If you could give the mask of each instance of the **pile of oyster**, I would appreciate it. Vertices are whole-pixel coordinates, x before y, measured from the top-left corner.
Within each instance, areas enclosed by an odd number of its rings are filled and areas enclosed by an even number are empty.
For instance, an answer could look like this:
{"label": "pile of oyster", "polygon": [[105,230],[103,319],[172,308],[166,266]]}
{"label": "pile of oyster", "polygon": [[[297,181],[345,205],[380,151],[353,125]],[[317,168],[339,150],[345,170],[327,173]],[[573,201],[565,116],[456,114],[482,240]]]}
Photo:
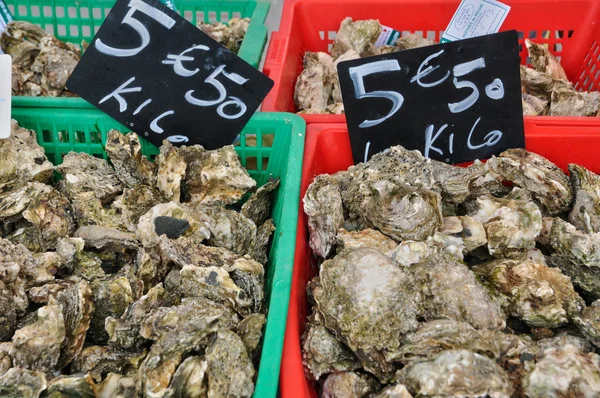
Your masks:
{"label": "pile of oyster", "polygon": [[250,18],[232,18],[226,23],[217,22],[210,24],[202,21],[198,22],[197,27],[216,41],[231,51],[237,54],[239,52],[241,45],[250,23]]}
{"label": "pile of oyster", "polygon": [[3,51],[12,57],[12,95],[35,96],[74,96],[64,88],[67,81],[80,59],[80,50],[72,44],[61,41],[38,26],[25,21],[13,21],[8,24],[6,30],[0,38],[0,45]]}
{"label": "pile of oyster", "polygon": [[[342,22],[331,48],[330,54],[323,52],[306,52],[303,61],[303,69],[296,82],[294,100],[299,114],[344,114],[344,109],[337,70],[337,65],[341,62],[371,56],[378,55],[434,45],[435,41],[413,34],[404,35],[393,45],[375,46],[383,28],[377,20],[362,20],[353,22],[351,18],[346,18]],[[547,46],[536,44],[526,39],[525,44],[528,51],[531,67],[521,66],[521,80],[523,96],[523,116],[600,116],[600,92],[578,92],[569,81],[560,63],[554,55],[548,51]]]}
{"label": "pile of oyster", "polygon": [[600,281],[600,176],[576,164],[569,165],[570,177],[547,159],[523,149],[510,149],[484,163],[478,161],[464,169],[424,158],[420,153],[395,146],[365,162],[331,175],[318,175],[303,197],[313,253],[322,260],[319,273],[306,287],[312,311],[301,343],[306,376],[317,383],[324,397],[585,397],[600,396]]}
{"label": "pile of oyster", "polygon": [[[278,180],[273,180],[259,188],[240,163],[232,145],[211,151],[198,146],[176,148],[165,141],[154,164],[142,155],[138,135],[109,131],[105,149],[111,162],[83,153],[68,153],[56,168],[48,161],[33,132],[19,127],[14,120],[11,138],[0,140],[0,396],[32,398],[40,396],[61,397],[250,397],[253,393],[265,316],[264,277],[270,239],[275,227],[269,215]],[[244,195],[251,194],[241,208],[239,204]],[[63,178],[52,179],[57,171]]]}

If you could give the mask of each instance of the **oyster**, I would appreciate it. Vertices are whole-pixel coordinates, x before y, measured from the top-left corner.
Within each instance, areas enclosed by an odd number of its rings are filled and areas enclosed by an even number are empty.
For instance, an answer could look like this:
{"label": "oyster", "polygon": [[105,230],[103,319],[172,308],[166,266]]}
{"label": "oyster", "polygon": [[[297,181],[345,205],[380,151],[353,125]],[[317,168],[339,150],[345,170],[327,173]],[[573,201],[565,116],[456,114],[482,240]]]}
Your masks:
{"label": "oyster", "polygon": [[272,235],[277,230],[271,218],[262,224],[257,230],[256,237],[252,245],[249,253],[250,257],[261,264],[266,265],[268,261],[268,253]]}
{"label": "oyster", "polygon": [[305,333],[302,337],[302,352],[304,368],[308,377],[313,380],[319,380],[322,375],[335,372],[343,372],[352,371],[360,368],[361,366],[356,357],[349,348],[342,344],[322,323],[318,314],[314,313],[309,319],[307,324]]}
{"label": "oyster", "polygon": [[353,22],[351,17],[347,17],[342,22],[335,38],[331,50],[331,56],[335,59],[352,49],[362,56],[366,55],[368,50],[375,42],[378,38],[382,30],[381,26],[377,20],[362,20]]}
{"label": "oyster", "polygon": [[41,392],[46,389],[46,378],[43,372],[36,371],[32,371],[25,369],[16,367],[8,370],[4,375],[0,376],[0,396],[20,398],[38,398]]}
{"label": "oyster", "polygon": [[52,177],[53,169],[53,165],[47,160],[43,148],[38,145],[35,132],[21,127],[18,125],[17,121],[11,120],[11,133],[8,138],[0,140],[0,157],[1,161],[0,174],[0,191],[30,182],[34,181],[43,183],[48,181]]}
{"label": "oyster", "polygon": [[573,192],[569,179],[560,168],[543,157],[523,149],[510,149],[490,159],[487,164],[492,175],[504,182],[509,182],[530,192],[535,200],[541,204],[543,210],[549,215],[553,216],[569,210],[573,197]]}
{"label": "oyster", "polygon": [[337,234],[335,242],[338,253],[345,249],[372,248],[379,251],[384,254],[388,254],[394,251],[398,245],[395,241],[387,237],[380,232],[372,229],[366,229],[359,231],[346,231],[345,229],[341,228]]}
{"label": "oyster", "polygon": [[251,397],[254,390],[254,382],[255,370],[249,357],[244,344],[238,335],[231,331],[226,329],[220,329],[206,351],[206,360],[208,365],[206,372],[208,376],[208,397],[224,396],[243,397]]}
{"label": "oyster", "polygon": [[123,217],[118,210],[111,206],[111,207],[104,206],[100,200],[96,198],[93,192],[80,193],[75,199],[72,199],[72,205],[74,217],[79,226],[96,225],[119,230],[126,230],[126,228],[123,224],[124,220]]}
{"label": "oyster", "polygon": [[467,216],[460,216],[458,217],[444,217],[442,226],[439,231],[439,234],[442,234],[460,239],[460,242],[464,248],[464,252],[467,253],[487,244],[487,239],[486,232],[482,224],[471,217]]}
{"label": "oyster", "polygon": [[588,233],[600,232],[600,176],[595,174],[581,166],[573,164],[569,164],[568,168],[575,193],[575,200],[571,211],[569,215],[569,222],[579,229]]}
{"label": "oyster", "polygon": [[600,300],[596,300],[579,315],[573,318],[574,322],[578,327],[581,332],[586,338],[589,341],[598,347],[600,344]]}
{"label": "oyster", "polygon": [[536,398],[555,396],[586,397],[598,396],[600,392],[600,356],[594,353],[582,354],[577,347],[568,344],[563,347],[546,351],[542,359],[533,364],[529,363],[526,367],[527,372],[523,377],[523,383],[524,391],[527,397]]}
{"label": "oyster", "polygon": [[241,214],[252,221],[253,221],[256,226],[262,225],[268,218],[271,213],[271,207],[273,200],[275,191],[279,185],[279,179],[275,179],[268,182],[251,195],[247,201],[241,208]]}
{"label": "oyster", "polygon": [[495,398],[510,398],[513,392],[513,388],[505,371],[492,360],[482,355],[462,349],[444,351],[431,360],[411,364],[401,370],[399,379],[408,389],[412,393],[417,396],[451,396],[472,397],[487,396]]}
{"label": "oyster", "polygon": [[567,275],[571,277],[573,284],[596,297],[600,297],[600,233],[587,234],[583,233],[570,224],[558,218],[553,220],[550,236],[550,245],[554,251],[549,258],[549,264],[559,268]]}
{"label": "oyster", "polygon": [[26,368],[32,370],[38,370],[50,373],[56,370],[60,355],[62,346],[66,336],[65,329],[64,319],[61,307],[54,299],[51,299],[49,304],[37,310],[35,320],[28,325],[16,331],[12,339],[15,351],[13,359],[14,366]]}
{"label": "oyster", "polygon": [[422,47],[431,46],[437,43],[433,40],[429,39],[416,34],[407,34],[409,35],[404,35],[396,41],[396,47],[400,50],[408,50]]}
{"label": "oyster", "polygon": [[380,385],[371,375],[354,372],[342,372],[338,373],[333,373],[328,376],[323,383],[323,398],[354,398],[367,397],[372,393],[380,389]]}
{"label": "oyster", "polygon": [[259,359],[260,349],[260,342],[263,336],[263,329],[266,323],[266,318],[264,314],[254,313],[243,319],[236,327],[236,332],[243,342],[248,352],[248,356],[255,362],[257,363]]}
{"label": "oyster", "polygon": [[6,25],[6,30],[2,35],[0,39],[0,44],[4,53],[10,55],[15,65],[27,67],[31,66],[40,51],[40,40],[49,34],[37,25],[24,21],[11,21]]}
{"label": "oyster", "polygon": [[85,243],[85,247],[108,252],[123,252],[129,250],[137,250],[139,244],[134,235],[129,233],[123,232],[110,228],[99,226],[82,226],[74,234],[75,237],[83,239]]}
{"label": "oyster", "polygon": [[540,99],[546,101],[550,101],[553,92],[557,90],[564,91],[575,91],[573,85],[568,81],[559,79],[555,79],[548,75],[523,65],[521,65],[520,71],[521,83],[523,91]]}
{"label": "oyster", "polygon": [[92,290],[86,281],[80,281],[63,290],[57,294],[57,300],[62,307],[63,316],[65,325],[65,332],[66,336],[63,344],[60,361],[63,366],[70,363],[73,359],[82,349],[90,324],[94,310],[94,305],[92,299]]}
{"label": "oyster", "polygon": [[408,267],[414,264],[420,263],[436,252],[427,242],[404,241],[390,254],[390,256],[394,262],[403,266]]}
{"label": "oyster", "polygon": [[237,54],[240,50],[243,39],[249,27],[250,22],[250,18],[232,18],[226,23],[217,22],[210,24],[201,21],[197,23],[198,28],[225,47],[229,50]]}
{"label": "oyster", "polygon": [[111,210],[115,209],[116,213],[120,213],[126,226],[127,230],[135,232],[139,221],[142,216],[152,209],[155,204],[158,203],[164,202],[162,196],[157,189],[146,185],[140,185],[134,188],[125,188],[122,195],[117,198],[111,205]]}
{"label": "oyster", "polygon": [[247,257],[242,257],[235,260],[233,264],[228,269],[231,278],[245,293],[251,302],[251,310],[254,314],[262,311],[264,298],[264,268],[262,264]]}
{"label": "oyster", "polygon": [[104,327],[107,317],[116,318],[120,317],[135,300],[133,291],[129,281],[125,276],[116,276],[105,278],[98,278],[91,282],[91,289],[93,293],[93,299],[95,310],[92,317],[90,327],[88,334],[88,340],[95,343],[106,343],[108,338],[108,334]]}
{"label": "oyster", "polygon": [[[340,85],[339,78],[337,71],[337,66],[342,62],[361,58],[359,53],[352,49],[346,52],[338,57],[332,65],[330,72],[333,82],[332,99],[334,103],[342,103],[343,101]],[[343,103],[341,112],[330,112],[333,113],[343,113]],[[380,48],[379,46],[374,49]]]}
{"label": "oyster", "polygon": [[593,351],[593,346],[586,339],[563,332],[554,337],[542,339],[536,342],[535,347],[531,347],[537,358],[543,358],[548,353],[553,352],[558,349],[562,349],[567,346],[571,346],[574,352],[576,351],[582,354],[586,354]]}
{"label": "oyster", "polygon": [[106,148],[106,152],[110,159],[114,167],[117,178],[127,187],[134,188],[139,184],[153,186],[156,178],[155,175],[156,165],[142,155],[142,148],[137,134],[131,133],[125,135],[116,130],[112,130],[107,133]]}
{"label": "oyster", "polygon": [[86,398],[96,398],[96,386],[89,374],[85,375],[74,375],[60,376],[52,380],[48,384],[46,393],[50,397],[63,397]]}
{"label": "oyster", "polygon": [[523,116],[541,116],[546,114],[549,102],[534,96],[527,93],[522,93],[523,101],[522,100],[523,107]]}
{"label": "oyster", "polygon": [[494,301],[484,287],[466,265],[459,262],[453,257],[444,253],[439,253],[428,257],[425,261],[406,268],[410,274],[409,280],[420,287],[423,311],[420,315],[426,320],[443,319],[452,319],[468,323],[478,329],[502,330],[505,326],[505,316],[499,304]]}
{"label": "oyster", "polygon": [[80,52],[73,44],[61,41],[50,35],[40,38],[40,51],[30,69],[30,70],[43,76],[43,80],[45,84],[43,88],[47,90],[47,95],[54,97],[63,95],[66,88],[66,84],[68,79],[80,60]]}
{"label": "oyster", "polygon": [[97,398],[127,398],[135,396],[137,393],[137,381],[135,376],[125,376],[113,373],[109,373],[105,380],[97,386]]}
{"label": "oyster", "polygon": [[504,301],[504,307],[509,315],[516,317],[532,327],[555,328],[567,324],[572,317],[579,315],[585,307],[585,303],[575,291],[570,279],[561,273],[559,269],[548,267],[544,264],[529,260],[522,261],[506,260],[496,260],[491,263],[476,267],[474,271],[486,277],[488,286]]}
{"label": "oyster", "polygon": [[556,90],[552,92],[549,113],[550,116],[584,116],[600,116],[600,93],[596,92],[579,92],[568,89],[564,89],[562,90]]}
{"label": "oyster", "polygon": [[327,258],[333,246],[338,231],[342,226],[344,222],[344,213],[339,183],[338,179],[334,176],[321,175],[316,177],[307,190],[303,200],[305,213],[308,217],[308,227],[310,234],[310,246],[314,253],[324,258]]}
{"label": "oyster", "polygon": [[207,243],[211,246],[215,246],[224,248],[241,255],[247,254],[253,245],[256,238],[257,227],[253,222],[242,214],[233,210],[229,210],[223,207],[203,207],[199,210],[205,215],[204,222],[208,228],[211,235]]}
{"label": "oyster", "polygon": [[304,69],[298,77],[296,82],[294,94],[294,102],[298,111],[310,110],[310,113],[319,113],[326,109],[333,92],[333,79],[328,68],[325,65],[317,64]]}
{"label": "oyster", "polygon": [[207,389],[206,373],[208,365],[206,360],[197,356],[193,356],[184,360],[179,366],[173,376],[168,390],[165,393],[165,397],[182,397],[199,398],[207,396]]}
{"label": "oyster", "polygon": [[532,67],[539,72],[544,73],[554,79],[558,79],[567,81],[568,79],[565,72],[557,58],[548,50],[547,46],[542,45],[531,42],[529,39],[525,39],[525,45],[528,51]]}
{"label": "oyster", "polygon": [[520,256],[523,251],[534,249],[536,238],[540,235],[542,226],[542,215],[538,207],[532,202],[524,200],[502,199],[491,197],[479,197],[476,201],[477,209],[468,214],[475,220],[483,224],[486,231],[488,242],[487,246],[490,254],[496,257],[503,257]]}
{"label": "oyster", "polygon": [[157,158],[158,169],[157,176],[157,187],[165,198],[169,201],[179,202],[181,197],[181,185],[186,175],[187,164],[183,155],[179,152],[178,148],[175,147],[166,139],[160,149],[160,153]]}
{"label": "oyster", "polygon": [[14,288],[18,288],[21,283],[25,282],[25,288],[28,289],[32,286],[39,285],[54,280],[54,274],[56,270],[51,268],[52,264],[47,269],[42,259],[35,258],[22,244],[13,244],[8,240],[0,238],[0,267],[4,268],[6,274],[6,278],[0,278],[6,282],[11,284]]}
{"label": "oyster", "polygon": [[314,299],[325,326],[329,329],[356,354],[364,368],[382,380],[387,380],[393,375],[394,367],[386,359],[386,355],[397,350],[400,345],[400,336],[416,329],[421,303],[419,292],[412,283],[408,273],[394,264],[390,258],[373,249],[361,248],[352,250],[345,250],[334,258],[323,263],[320,272],[320,287],[314,290]]}
{"label": "oyster", "polygon": [[397,384],[386,388],[373,397],[375,398],[414,398],[403,384]]}
{"label": "oyster", "polygon": [[13,344],[9,342],[0,343],[0,377],[6,373],[9,369],[13,367],[13,362],[12,358],[14,355],[14,349]]}
{"label": "oyster", "polygon": [[71,365],[71,372],[89,374],[96,382],[100,382],[106,375],[112,372],[121,373],[128,373],[136,372],[145,356],[147,352],[121,350],[113,347],[97,346],[89,346],[79,353]]}

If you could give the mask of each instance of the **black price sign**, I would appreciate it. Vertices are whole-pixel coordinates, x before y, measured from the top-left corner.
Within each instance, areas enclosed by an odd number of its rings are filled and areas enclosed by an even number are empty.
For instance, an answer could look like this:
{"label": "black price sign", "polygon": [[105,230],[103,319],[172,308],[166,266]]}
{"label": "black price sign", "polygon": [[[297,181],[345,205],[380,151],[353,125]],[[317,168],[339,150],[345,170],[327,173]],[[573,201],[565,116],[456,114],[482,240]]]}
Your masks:
{"label": "black price sign", "polygon": [[219,44],[158,0],[118,0],[66,84],[69,89],[156,145],[167,139],[174,143],[199,144],[212,149],[231,144],[273,86],[272,81],[240,58]]}
{"label": "black price sign", "polygon": [[355,163],[363,161],[393,145],[402,145],[407,148],[420,150],[426,157],[454,164],[488,158],[509,148],[524,147],[524,141],[518,36],[516,30],[491,35],[340,63],[338,71]]}

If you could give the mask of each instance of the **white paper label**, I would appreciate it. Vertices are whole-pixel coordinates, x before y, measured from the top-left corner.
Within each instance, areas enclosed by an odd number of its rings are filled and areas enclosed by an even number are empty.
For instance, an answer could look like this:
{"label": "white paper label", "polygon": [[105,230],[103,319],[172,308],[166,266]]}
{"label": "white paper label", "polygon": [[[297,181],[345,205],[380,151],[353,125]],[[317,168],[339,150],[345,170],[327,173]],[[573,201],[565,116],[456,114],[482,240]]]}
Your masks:
{"label": "white paper label", "polygon": [[380,35],[375,43],[375,47],[378,47],[386,45],[394,45],[397,40],[398,40],[400,36],[400,32],[397,31],[392,28],[382,25],[382,31]]}
{"label": "white paper label", "polygon": [[10,56],[2,53],[0,56],[0,139],[9,138],[11,131],[11,104],[12,70],[12,60]]}
{"label": "white paper label", "polygon": [[491,34],[498,33],[510,10],[510,7],[495,0],[462,0],[462,1],[447,28],[440,41],[447,42],[466,39]]}

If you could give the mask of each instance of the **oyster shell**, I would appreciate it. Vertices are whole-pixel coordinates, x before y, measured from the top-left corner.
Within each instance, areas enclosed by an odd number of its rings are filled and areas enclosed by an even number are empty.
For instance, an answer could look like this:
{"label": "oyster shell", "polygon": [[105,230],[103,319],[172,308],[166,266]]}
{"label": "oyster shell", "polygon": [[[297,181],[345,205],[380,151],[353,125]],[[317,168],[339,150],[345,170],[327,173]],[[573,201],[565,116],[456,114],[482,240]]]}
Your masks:
{"label": "oyster shell", "polygon": [[245,397],[251,397],[254,390],[254,384],[255,370],[249,357],[244,344],[238,335],[231,331],[226,329],[220,329],[217,333],[211,344],[207,348],[205,357],[208,365],[206,372],[208,376],[208,397],[224,396]]}
{"label": "oyster shell", "polygon": [[123,252],[129,250],[137,250],[139,244],[134,235],[132,234],[101,226],[81,226],[74,234],[75,237],[83,239],[85,243],[85,247],[108,252]]}
{"label": "oyster shell", "polygon": [[390,258],[373,249],[362,248],[351,250],[345,250],[334,258],[323,263],[320,272],[320,287],[314,290],[314,298],[317,304],[317,308],[327,328],[335,332],[336,336],[354,352],[366,370],[377,376],[381,380],[387,380],[393,375],[394,367],[386,359],[386,355],[397,350],[400,345],[400,336],[416,329],[421,302],[419,292],[412,283],[408,273],[394,264]]}
{"label": "oyster shell", "polygon": [[530,192],[535,200],[540,203],[543,210],[548,214],[553,216],[569,210],[573,199],[573,191],[568,177],[554,164],[543,157],[523,149],[509,149],[496,157],[492,157],[487,163],[490,171],[495,177],[504,182],[509,182]]}
{"label": "oyster shell", "polygon": [[535,347],[532,348],[537,358],[543,358],[548,353],[555,352],[556,350],[560,350],[568,346],[572,346],[572,350],[582,354],[586,354],[593,351],[593,346],[586,339],[563,332],[554,337],[542,339],[536,342]]}
{"label": "oyster shell", "polygon": [[233,18],[228,21],[228,24],[217,22],[210,24],[199,21],[197,27],[212,38],[231,51],[237,54],[239,51],[244,37],[249,27],[250,22],[250,18]]}
{"label": "oyster shell", "polygon": [[361,366],[358,360],[351,350],[340,342],[322,323],[318,314],[314,312],[307,322],[306,329],[302,338],[302,354],[305,371],[308,377],[313,380],[319,380],[322,375],[335,372],[345,372],[359,369]]}
{"label": "oyster shell", "polygon": [[68,397],[79,398],[96,398],[96,385],[88,373],[84,375],[72,375],[60,376],[52,380],[48,384],[46,393],[49,397],[56,398]]}
{"label": "oyster shell", "polygon": [[342,226],[344,222],[344,213],[340,188],[339,181],[335,176],[321,175],[316,177],[307,190],[303,200],[305,213],[308,217],[308,226],[310,237],[309,244],[314,253],[324,258],[327,258],[333,246],[338,231]]}
{"label": "oyster shell", "polygon": [[420,263],[436,252],[429,244],[424,242],[404,241],[390,254],[390,256],[394,262],[404,267],[408,267],[414,264]]}
{"label": "oyster shell", "polygon": [[139,185],[134,188],[125,188],[122,195],[117,198],[112,204],[111,210],[115,209],[116,213],[120,213],[126,226],[127,230],[135,232],[140,218],[153,208],[156,203],[164,202],[164,199],[158,190],[152,187],[145,185]]}
{"label": "oyster shell", "polygon": [[414,398],[403,384],[397,384],[386,388],[373,397],[375,398]]}
{"label": "oyster shell", "polygon": [[0,140],[0,185],[0,191],[30,182],[34,181],[43,183],[48,181],[52,177],[53,169],[53,165],[47,160],[43,148],[38,145],[36,135],[34,131],[23,128],[18,125],[17,121],[11,120],[11,133],[8,138]]}
{"label": "oyster shell", "polygon": [[380,232],[369,228],[359,231],[347,231],[342,228],[337,233],[335,241],[338,253],[345,249],[372,248],[381,252],[382,253],[387,255],[394,251],[398,245],[395,241],[387,237]]}
{"label": "oyster shell", "polygon": [[575,291],[570,279],[561,273],[559,269],[548,267],[544,264],[529,260],[522,261],[506,260],[498,260],[482,266],[476,266],[475,271],[487,278],[487,284],[499,296],[503,298],[505,311],[510,315],[516,317],[532,327],[555,328],[567,324],[572,317],[579,315],[585,307],[585,303]]}
{"label": "oyster shell", "polygon": [[16,331],[12,338],[15,351],[13,359],[14,366],[51,373],[56,370],[60,355],[62,346],[66,336],[65,329],[64,319],[61,306],[52,298],[47,306],[42,307],[36,311],[35,320],[31,323]]}
{"label": "oyster shell", "polygon": [[116,208],[103,206],[101,201],[95,197],[94,192],[80,193],[76,198],[72,200],[73,213],[76,221],[79,226],[96,225],[119,230],[126,230],[127,228],[123,225],[124,219]]}
{"label": "oyster shell", "polygon": [[197,356],[193,356],[184,360],[179,366],[173,376],[168,390],[165,393],[165,397],[172,397],[201,398],[207,396],[208,387],[207,386],[206,373],[208,365],[206,360]]}
{"label": "oyster shell", "polygon": [[8,370],[4,375],[0,376],[0,396],[20,398],[38,398],[41,392],[46,389],[46,378],[43,372],[36,371],[32,371],[25,369],[16,367]]}
{"label": "oyster shell", "polygon": [[105,150],[111,161],[114,167],[117,178],[122,182],[125,187],[135,188],[139,184],[153,186],[156,178],[155,175],[156,165],[142,155],[142,148],[137,134],[131,133],[125,135],[116,130],[112,130],[107,133],[107,137]]}
{"label": "oyster shell", "polygon": [[482,224],[471,217],[467,216],[455,216],[453,217],[444,217],[442,226],[439,231],[439,234],[442,234],[460,239],[460,242],[464,248],[464,252],[467,253],[487,244],[487,237],[486,232]]}
{"label": "oyster shell", "polygon": [[0,343],[0,377],[6,373],[7,371],[13,367],[13,362],[12,358],[14,355],[14,349],[13,344],[9,342]]}
{"label": "oyster shell", "polygon": [[547,46],[542,45],[531,42],[529,39],[525,39],[525,45],[528,51],[532,67],[539,72],[544,73],[554,79],[558,79],[567,81],[568,79],[565,72],[557,58],[548,50]]}
{"label": "oyster shell", "polygon": [[125,374],[136,373],[142,361],[148,352],[144,351],[132,351],[122,350],[113,347],[99,346],[89,346],[79,353],[79,354],[72,363],[71,368],[71,372],[89,374],[96,382],[100,382],[106,375],[112,372]]}
{"label": "oyster shell", "polygon": [[204,215],[204,222],[210,232],[210,237],[207,243],[211,246],[215,246],[224,248],[241,255],[247,254],[253,245],[256,238],[257,227],[253,222],[242,214],[233,210],[229,210],[223,207],[203,207],[199,209]]}
{"label": "oyster shell", "polygon": [[354,50],[362,56],[366,55],[369,48],[373,45],[380,35],[382,28],[377,20],[361,20],[353,22],[351,17],[346,17],[342,22],[335,38],[330,53],[334,60],[343,54],[350,50]]}
{"label": "oyster shell", "polygon": [[482,355],[461,349],[444,351],[431,360],[411,364],[400,371],[400,380],[415,396],[451,396],[472,397],[487,396],[495,398],[510,398],[513,392],[513,388],[505,371],[492,360]]}
{"label": "oyster shell", "polygon": [[521,83],[523,92],[527,93],[546,101],[550,101],[552,94],[555,90],[566,91],[575,91],[573,85],[566,80],[554,79],[550,76],[523,65],[521,65],[520,71]]}
{"label": "oyster shell", "polygon": [[164,140],[157,158],[158,169],[157,176],[157,187],[165,198],[169,201],[179,202],[181,197],[181,185],[186,176],[187,164],[183,155],[179,152],[178,148],[173,146],[168,140]]}
{"label": "oyster shell", "polygon": [[109,317],[114,318],[118,318],[125,312],[129,305],[133,303],[135,299],[133,291],[129,281],[126,277],[117,275],[107,278],[98,278],[91,282],[91,289],[93,293],[93,299],[95,310],[92,317],[90,327],[88,334],[88,341],[96,343],[106,343],[109,336],[105,328],[105,320]]}
{"label": "oyster shell", "polygon": [[94,310],[94,305],[92,299],[92,290],[86,281],[79,281],[57,294],[57,300],[62,307],[66,335],[61,352],[60,362],[63,366],[68,364],[78,355],[82,348],[88,331]]}
{"label": "oyster shell", "polygon": [[396,46],[400,51],[407,50],[429,46],[436,44],[434,40],[429,39],[416,34],[410,34],[404,35],[395,42]]}
{"label": "oyster shell", "polygon": [[47,95],[52,97],[61,96],[66,88],[66,84],[68,79],[80,60],[80,52],[73,44],[61,41],[50,35],[40,38],[40,51],[30,69],[32,71],[42,75],[45,84],[43,88],[47,90]]}
{"label": "oyster shell", "polygon": [[[346,52],[338,57],[331,65],[330,74],[332,77],[333,86],[332,95],[332,99],[334,103],[342,103],[343,101],[337,69],[337,66],[342,62],[357,59],[361,57],[355,50],[351,49]],[[343,113],[343,103],[341,112],[330,112],[333,113]],[[374,50],[381,48],[382,47],[375,47]]]}
{"label": "oyster shell", "polygon": [[600,232],[600,176],[595,174],[583,167],[570,163],[568,167],[575,194],[575,200],[571,211],[569,215],[569,222],[574,225],[577,229],[590,233]]}
{"label": "oyster shell", "polygon": [[254,222],[256,226],[262,225],[268,218],[271,213],[271,207],[276,189],[279,185],[279,179],[275,179],[268,182],[251,195],[247,201],[241,208],[241,214]]}
{"label": "oyster shell", "polygon": [[304,69],[298,77],[296,82],[294,94],[294,102],[298,111],[310,110],[310,113],[320,113],[326,109],[333,92],[333,78],[327,66],[321,64],[317,64]]}
{"label": "oyster shell", "polygon": [[0,39],[0,44],[4,53],[10,55],[15,65],[26,67],[31,66],[40,51],[40,40],[49,34],[37,25],[24,21],[11,21],[6,25],[6,30],[2,35]]}
{"label": "oyster shell", "polygon": [[262,224],[257,230],[255,239],[252,245],[249,253],[250,257],[261,264],[266,265],[268,261],[268,253],[271,241],[271,237],[276,230],[273,220],[269,219]]}
{"label": "oyster shell", "polygon": [[262,264],[247,257],[242,257],[235,260],[233,264],[228,269],[231,278],[245,293],[251,302],[251,311],[255,313],[261,312],[264,299],[264,268]]}
{"label": "oyster shell", "polygon": [[487,246],[490,254],[496,257],[516,257],[521,256],[523,251],[532,250],[535,246],[535,240],[540,235],[542,227],[542,215],[538,207],[532,202],[524,200],[502,199],[491,197],[479,197],[476,201],[477,209],[468,214],[475,220],[483,224],[486,231],[488,242]]}
{"label": "oyster shell", "polygon": [[522,93],[523,101],[522,99],[523,109],[523,116],[541,116],[546,114],[549,102],[540,98],[534,96],[527,93]]}
{"label": "oyster shell", "polygon": [[574,322],[578,327],[581,332],[586,338],[589,341],[598,347],[600,344],[600,300],[596,300],[579,315],[573,318]]}
{"label": "oyster shell", "polygon": [[328,376],[323,383],[322,394],[323,398],[356,398],[367,397],[372,393],[380,389],[380,385],[371,375],[354,372],[341,372],[339,373],[333,373]]}
{"label": "oyster shell", "polygon": [[564,89],[552,91],[549,114],[551,116],[571,116],[575,117],[580,116],[600,116],[600,93],[596,92],[579,92],[568,89]]}
{"label": "oyster shell", "polygon": [[236,332],[243,342],[248,352],[248,355],[256,364],[260,358],[260,342],[262,338],[264,325],[266,324],[266,318],[264,314],[255,313],[247,316],[237,325]]}
{"label": "oyster shell", "polygon": [[97,398],[129,398],[137,395],[137,380],[135,376],[125,376],[113,373],[109,373],[105,380],[97,386]]}

